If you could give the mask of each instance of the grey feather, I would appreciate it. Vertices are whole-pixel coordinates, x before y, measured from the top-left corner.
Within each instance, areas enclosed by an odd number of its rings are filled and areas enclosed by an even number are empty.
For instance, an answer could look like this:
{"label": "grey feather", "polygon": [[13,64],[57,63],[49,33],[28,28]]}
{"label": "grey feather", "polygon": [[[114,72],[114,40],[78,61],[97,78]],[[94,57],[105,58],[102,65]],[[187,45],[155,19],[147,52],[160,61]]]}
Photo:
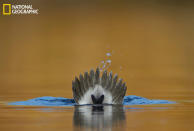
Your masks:
{"label": "grey feather", "polygon": [[88,72],[85,72],[84,75],[84,89],[87,91],[89,87],[89,79]]}
{"label": "grey feather", "polygon": [[79,100],[83,94],[80,86],[80,83],[77,77],[75,77],[75,84],[76,96],[78,96]]}
{"label": "grey feather", "polygon": [[94,83],[95,85],[100,83],[100,71],[98,67],[97,68],[95,74],[95,79]]}
{"label": "grey feather", "polygon": [[125,83],[124,83],[120,86],[122,87],[117,88],[118,92],[119,95],[115,97],[113,101],[116,103],[121,103],[122,102],[125,95],[126,90],[125,89]]}
{"label": "grey feather", "polygon": [[113,97],[113,102],[116,102],[116,98],[122,93],[121,87],[122,89],[122,79],[119,79],[118,83],[116,85],[115,91],[114,89],[112,93],[113,95],[112,94]]}
{"label": "grey feather", "polygon": [[[79,98],[78,90],[77,92],[76,88],[77,90],[74,79],[72,82],[72,88],[73,92],[76,92],[72,94],[74,95],[73,96],[76,103],[78,102]],[[78,95],[76,95],[77,93]]]}
{"label": "grey feather", "polygon": [[117,81],[118,77],[118,76],[119,75],[115,74],[113,80],[112,87],[111,87],[113,90],[116,86]]}
{"label": "grey feather", "polygon": [[108,76],[108,81],[106,86],[106,90],[107,88],[110,92],[111,89],[112,81],[112,72],[110,72]]}
{"label": "grey feather", "polygon": [[79,77],[80,84],[80,88],[84,94],[85,90],[86,92],[84,85],[84,78],[82,74],[81,73]]}
{"label": "grey feather", "polygon": [[94,87],[94,79],[95,75],[94,77],[95,74],[93,68],[91,71],[90,69],[89,80],[89,85],[90,87]]}
{"label": "grey feather", "polygon": [[105,87],[107,82],[107,71],[105,70],[102,75],[101,82],[102,87]]}

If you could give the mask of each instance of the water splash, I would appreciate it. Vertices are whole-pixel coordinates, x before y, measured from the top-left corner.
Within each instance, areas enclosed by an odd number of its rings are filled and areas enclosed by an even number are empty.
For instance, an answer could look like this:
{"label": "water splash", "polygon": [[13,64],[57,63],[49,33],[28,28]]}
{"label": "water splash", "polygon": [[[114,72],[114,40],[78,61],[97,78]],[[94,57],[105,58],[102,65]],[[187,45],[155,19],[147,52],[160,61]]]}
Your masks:
{"label": "water splash", "polygon": [[112,62],[110,58],[112,55],[112,54],[108,52],[109,53],[106,53],[107,58],[103,61],[102,60],[99,66],[100,70],[101,71],[107,70],[111,65],[111,61]]}
{"label": "water splash", "polygon": [[[43,96],[45,97],[40,97],[32,99],[26,101],[22,101],[12,102],[8,103],[8,105],[15,105],[32,106],[72,106],[76,104],[74,100],[74,99],[65,98],[61,97],[55,97],[47,96]],[[132,95],[128,95],[130,96],[125,96],[123,101],[123,105],[139,105],[156,104],[173,104],[176,103],[171,101],[165,100],[151,100],[143,97]]]}

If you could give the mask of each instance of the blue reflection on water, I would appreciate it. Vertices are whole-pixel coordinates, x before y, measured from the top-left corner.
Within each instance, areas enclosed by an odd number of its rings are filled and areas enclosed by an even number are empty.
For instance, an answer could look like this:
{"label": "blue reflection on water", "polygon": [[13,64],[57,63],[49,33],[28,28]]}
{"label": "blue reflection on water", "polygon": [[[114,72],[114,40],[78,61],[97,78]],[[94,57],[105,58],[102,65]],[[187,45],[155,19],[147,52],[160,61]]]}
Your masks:
{"label": "blue reflection on water", "polygon": [[[40,97],[24,101],[20,101],[12,102],[8,103],[8,105],[24,105],[28,106],[26,105],[33,106],[71,106],[75,105],[75,103],[74,99],[72,99],[60,97],[42,96],[44,97]],[[171,104],[176,103],[171,101],[165,100],[151,100],[143,97],[132,95],[128,95],[130,96],[125,96],[124,98],[123,105],[138,105],[155,104]]]}

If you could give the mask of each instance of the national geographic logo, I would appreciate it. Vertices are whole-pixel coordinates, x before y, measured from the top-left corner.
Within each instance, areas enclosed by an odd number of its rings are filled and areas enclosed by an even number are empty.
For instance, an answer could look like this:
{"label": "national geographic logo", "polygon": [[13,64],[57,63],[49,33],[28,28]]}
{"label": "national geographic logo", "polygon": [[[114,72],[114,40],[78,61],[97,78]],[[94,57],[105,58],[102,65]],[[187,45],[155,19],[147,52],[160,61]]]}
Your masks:
{"label": "national geographic logo", "polygon": [[11,15],[11,4],[3,4],[3,15]]}
{"label": "national geographic logo", "polygon": [[35,9],[31,6],[33,5],[17,5],[7,4],[3,4],[3,15],[22,15],[37,14],[35,15],[39,14],[39,9]]}

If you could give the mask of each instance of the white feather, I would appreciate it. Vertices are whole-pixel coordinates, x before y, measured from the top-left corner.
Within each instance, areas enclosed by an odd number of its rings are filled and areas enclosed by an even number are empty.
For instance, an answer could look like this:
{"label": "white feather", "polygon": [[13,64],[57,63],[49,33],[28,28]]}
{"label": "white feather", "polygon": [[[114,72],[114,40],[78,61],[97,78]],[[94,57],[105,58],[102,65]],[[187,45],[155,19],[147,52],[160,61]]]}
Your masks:
{"label": "white feather", "polygon": [[89,89],[78,102],[80,104],[93,104],[93,102],[91,96],[92,95],[93,95],[98,98],[99,97],[102,95],[104,95],[104,99],[102,104],[112,104],[112,94],[107,90],[101,87],[103,86],[99,85],[95,85],[95,86],[94,88],[90,87]]}

